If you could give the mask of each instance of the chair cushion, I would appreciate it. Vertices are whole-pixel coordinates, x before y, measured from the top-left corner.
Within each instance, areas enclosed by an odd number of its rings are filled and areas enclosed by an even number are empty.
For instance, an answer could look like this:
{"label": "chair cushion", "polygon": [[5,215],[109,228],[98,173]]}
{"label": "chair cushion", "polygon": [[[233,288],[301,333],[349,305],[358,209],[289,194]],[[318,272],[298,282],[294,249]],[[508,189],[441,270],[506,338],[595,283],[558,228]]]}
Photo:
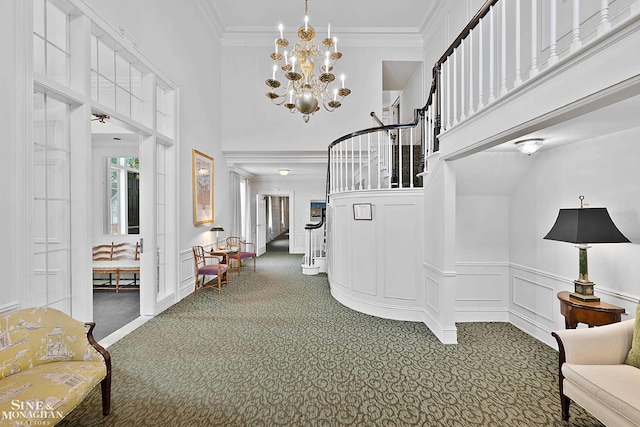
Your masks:
{"label": "chair cushion", "polygon": [[565,377],[565,381],[569,381],[577,387],[595,398],[607,407],[631,420],[638,420],[640,416],[640,370],[631,366],[623,364],[617,365],[581,365],[566,363],[562,365],[562,372]]}
{"label": "chair cushion", "polygon": [[638,304],[636,311],[632,344],[631,348],[625,360],[625,364],[640,368],[640,304]]}
{"label": "chair cushion", "polygon": [[199,268],[198,270],[198,274],[201,275],[218,275],[220,270],[221,275],[222,274],[223,274],[228,270],[228,266],[224,264],[220,264],[222,265],[207,265]]}
{"label": "chair cushion", "polygon": [[255,255],[255,253],[251,252],[239,252],[237,256],[241,259],[249,258],[253,258]]}

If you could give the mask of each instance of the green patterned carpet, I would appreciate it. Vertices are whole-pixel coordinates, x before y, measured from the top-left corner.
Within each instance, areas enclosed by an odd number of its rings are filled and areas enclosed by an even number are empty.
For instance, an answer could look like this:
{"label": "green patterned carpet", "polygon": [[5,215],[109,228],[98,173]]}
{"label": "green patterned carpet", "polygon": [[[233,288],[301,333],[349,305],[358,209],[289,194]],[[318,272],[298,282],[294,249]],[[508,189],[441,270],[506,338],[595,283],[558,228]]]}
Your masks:
{"label": "green patterned carpet", "polygon": [[506,323],[458,324],[458,345],[442,345],[424,324],[377,319],[345,308],[330,296],[326,275],[308,276],[301,275],[301,256],[270,252],[258,259],[257,273],[245,266],[240,276],[234,275],[219,297],[213,288],[188,297],[110,347],[113,364],[112,410],[109,416],[102,418],[99,387],[59,425],[68,426],[467,426],[602,426],[578,406],[572,404],[570,423],[561,421],[557,382],[557,352]]}

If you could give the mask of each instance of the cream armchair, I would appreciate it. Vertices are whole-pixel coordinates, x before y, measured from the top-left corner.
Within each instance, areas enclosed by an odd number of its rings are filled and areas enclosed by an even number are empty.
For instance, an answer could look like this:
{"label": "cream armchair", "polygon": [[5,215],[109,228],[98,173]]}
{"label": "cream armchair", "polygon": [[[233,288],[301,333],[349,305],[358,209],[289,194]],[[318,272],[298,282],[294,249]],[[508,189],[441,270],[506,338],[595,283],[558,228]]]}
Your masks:
{"label": "cream armchair", "polygon": [[553,332],[559,347],[559,384],[562,412],[562,416],[565,421],[569,419],[569,408],[571,400],[578,404],[607,426],[640,426],[640,369],[623,363],[631,347],[634,329],[634,319],[621,322],[594,328],[570,329]]}

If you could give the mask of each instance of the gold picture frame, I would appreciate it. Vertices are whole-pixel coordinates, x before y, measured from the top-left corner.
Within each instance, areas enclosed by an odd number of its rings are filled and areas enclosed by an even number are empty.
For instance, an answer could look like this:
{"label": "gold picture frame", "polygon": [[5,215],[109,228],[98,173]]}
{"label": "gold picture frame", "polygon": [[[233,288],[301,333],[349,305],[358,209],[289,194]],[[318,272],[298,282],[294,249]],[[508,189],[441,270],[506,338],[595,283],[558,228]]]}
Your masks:
{"label": "gold picture frame", "polygon": [[192,180],[194,225],[214,223],[214,159],[198,150],[192,149]]}

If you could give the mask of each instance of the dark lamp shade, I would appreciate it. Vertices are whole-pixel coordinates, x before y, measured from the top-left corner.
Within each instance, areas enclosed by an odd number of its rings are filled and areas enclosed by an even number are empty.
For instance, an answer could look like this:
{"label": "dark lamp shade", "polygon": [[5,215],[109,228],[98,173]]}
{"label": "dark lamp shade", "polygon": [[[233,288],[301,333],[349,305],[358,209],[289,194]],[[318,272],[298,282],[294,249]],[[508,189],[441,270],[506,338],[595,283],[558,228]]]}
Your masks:
{"label": "dark lamp shade", "polygon": [[214,232],[224,231],[224,229],[220,226],[216,226],[212,227],[210,231],[216,231]]}
{"label": "dark lamp shade", "polygon": [[611,243],[621,243],[629,241],[619,230],[613,222],[606,208],[574,208],[572,209],[560,209],[558,216],[554,225],[544,239],[568,242],[578,244]]}

